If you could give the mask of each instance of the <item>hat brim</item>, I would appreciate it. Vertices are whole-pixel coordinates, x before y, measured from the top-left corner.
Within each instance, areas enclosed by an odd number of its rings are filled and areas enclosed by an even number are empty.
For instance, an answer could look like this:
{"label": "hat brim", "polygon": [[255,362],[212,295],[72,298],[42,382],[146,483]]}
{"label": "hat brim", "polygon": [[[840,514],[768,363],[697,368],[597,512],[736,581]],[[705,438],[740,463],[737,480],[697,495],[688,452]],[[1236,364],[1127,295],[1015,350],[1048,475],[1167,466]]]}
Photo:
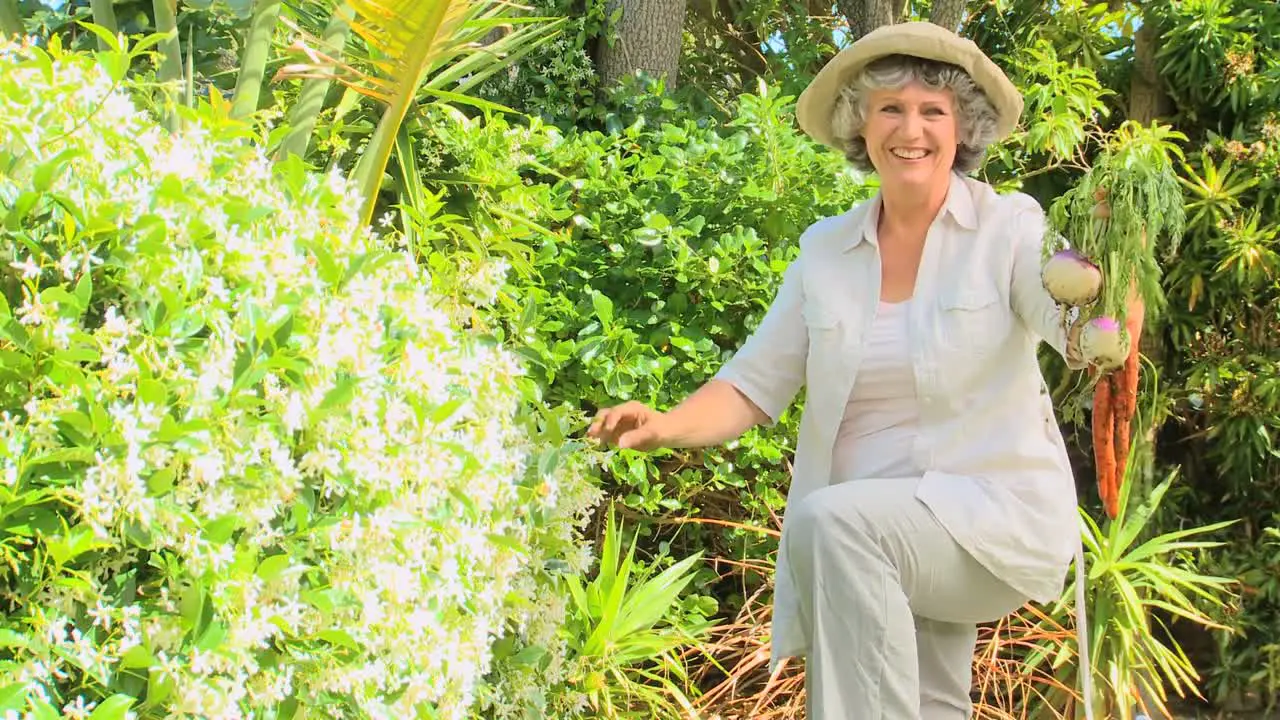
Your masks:
{"label": "hat brim", "polygon": [[798,99],[796,112],[798,124],[805,133],[824,145],[841,150],[832,131],[832,116],[841,88],[869,63],[889,55],[906,55],[953,64],[965,70],[988,97],[997,113],[998,140],[1006,137],[1017,125],[1023,109],[1023,96],[1005,74],[976,44],[940,26],[926,22],[911,22],[882,26],[862,37],[827,63]]}

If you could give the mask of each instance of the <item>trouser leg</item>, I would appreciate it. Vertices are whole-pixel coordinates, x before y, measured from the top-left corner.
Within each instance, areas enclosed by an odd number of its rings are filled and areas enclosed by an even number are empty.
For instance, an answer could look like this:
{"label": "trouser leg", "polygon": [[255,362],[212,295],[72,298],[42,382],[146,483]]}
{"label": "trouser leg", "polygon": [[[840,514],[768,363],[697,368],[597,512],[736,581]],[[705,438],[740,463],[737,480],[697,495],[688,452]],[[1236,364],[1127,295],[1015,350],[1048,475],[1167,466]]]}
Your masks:
{"label": "trouser leg", "polygon": [[[931,713],[954,702],[955,691],[922,688],[922,678],[932,682],[937,674],[923,672],[917,641],[916,617],[954,624],[975,624],[1000,617],[1020,606],[1025,599],[989,573],[958,545],[915,495],[918,479],[854,480],[814,492],[788,514],[783,546],[797,593],[802,627],[809,637],[806,668],[809,720],[921,720],[923,692]],[[943,634],[930,640],[929,651],[951,650],[924,662],[944,669],[950,687],[962,682],[957,668],[960,639]],[[968,672],[971,655],[964,656],[964,671]],[[938,701],[931,696],[942,695],[949,699]]]}
{"label": "trouser leg", "polygon": [[978,635],[978,626],[972,623],[948,623],[917,616],[915,627],[919,674],[920,720],[966,720],[971,715],[972,661]]}

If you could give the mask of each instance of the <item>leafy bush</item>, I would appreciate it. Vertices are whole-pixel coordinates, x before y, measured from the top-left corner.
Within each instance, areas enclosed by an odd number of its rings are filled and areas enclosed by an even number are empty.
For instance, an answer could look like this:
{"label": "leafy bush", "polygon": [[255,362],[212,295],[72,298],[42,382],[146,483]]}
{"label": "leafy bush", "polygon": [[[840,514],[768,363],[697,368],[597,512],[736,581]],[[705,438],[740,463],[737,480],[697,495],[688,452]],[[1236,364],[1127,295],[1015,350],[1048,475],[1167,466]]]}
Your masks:
{"label": "leafy bush", "polygon": [[[708,379],[760,321],[797,249],[796,240],[805,227],[822,216],[842,212],[869,192],[866,183],[833,154],[820,149],[791,128],[790,99],[763,87],[758,94],[741,96],[728,123],[691,115],[668,96],[635,95],[605,118],[607,130],[560,132],[535,120],[520,126],[497,117],[482,125],[459,117],[433,119],[419,145],[425,181],[454,179],[445,203],[449,211],[504,234],[518,234],[534,246],[531,275],[502,295],[489,319],[528,362],[550,402],[572,404],[585,412],[633,398],[667,409]],[[706,514],[737,519],[759,518],[762,523],[783,504],[796,414],[792,412],[777,429],[750,432],[731,447],[650,455],[627,452],[610,454],[607,463],[610,491],[643,516]],[[752,532],[682,527],[680,540],[697,551],[758,557],[773,545]],[[534,223],[512,223],[514,215],[533,219]],[[652,551],[666,546],[657,541],[644,545]],[[726,545],[715,537],[737,538]]]}
{"label": "leafy bush", "polygon": [[[0,677],[0,708],[47,718],[95,707],[93,719],[180,717],[466,717],[478,695],[495,717],[574,716],[575,696],[539,697],[568,673],[554,567],[581,571],[589,559],[573,532],[595,499],[580,455],[569,453],[564,412],[531,412],[532,393],[513,354],[459,326],[474,311],[393,245],[357,223],[359,195],[337,176],[307,173],[293,160],[274,168],[236,126],[207,107],[189,113],[183,133],[171,136],[138,111],[119,84],[120,53],[101,53],[97,64],[82,56],[7,45],[0,47],[0,359]],[[502,676],[490,676],[494,638],[506,634]],[[479,266],[478,295],[502,277]]]}

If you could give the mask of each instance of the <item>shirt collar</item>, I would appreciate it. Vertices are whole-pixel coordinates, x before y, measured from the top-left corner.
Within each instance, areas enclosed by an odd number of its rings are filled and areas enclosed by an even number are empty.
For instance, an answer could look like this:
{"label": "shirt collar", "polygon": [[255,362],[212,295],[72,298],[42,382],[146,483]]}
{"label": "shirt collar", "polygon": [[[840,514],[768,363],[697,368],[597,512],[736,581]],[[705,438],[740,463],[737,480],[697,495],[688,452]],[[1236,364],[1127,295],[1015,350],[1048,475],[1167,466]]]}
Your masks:
{"label": "shirt collar", "polygon": [[[939,218],[949,215],[958,225],[968,230],[977,229],[977,214],[971,191],[963,177],[954,171],[950,176],[950,183],[947,196],[939,213]],[[874,245],[878,244],[877,228],[882,206],[882,194],[878,191],[870,200],[861,207],[862,212],[852,212],[848,246],[844,249],[852,249],[865,241]]]}

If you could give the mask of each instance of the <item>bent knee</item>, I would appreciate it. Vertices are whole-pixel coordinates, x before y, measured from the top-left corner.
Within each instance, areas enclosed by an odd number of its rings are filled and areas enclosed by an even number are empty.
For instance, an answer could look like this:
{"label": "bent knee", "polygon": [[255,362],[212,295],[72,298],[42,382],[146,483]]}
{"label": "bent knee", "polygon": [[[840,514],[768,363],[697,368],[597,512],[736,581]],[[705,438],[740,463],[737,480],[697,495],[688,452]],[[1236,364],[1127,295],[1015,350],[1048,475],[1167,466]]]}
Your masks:
{"label": "bent knee", "polygon": [[856,482],[824,487],[807,495],[792,511],[788,512],[785,522],[790,525],[788,531],[810,541],[822,538],[830,538],[833,534],[867,536],[873,534],[875,523],[870,514],[871,510],[870,503],[860,502],[860,496],[864,494],[864,489],[852,487]]}

